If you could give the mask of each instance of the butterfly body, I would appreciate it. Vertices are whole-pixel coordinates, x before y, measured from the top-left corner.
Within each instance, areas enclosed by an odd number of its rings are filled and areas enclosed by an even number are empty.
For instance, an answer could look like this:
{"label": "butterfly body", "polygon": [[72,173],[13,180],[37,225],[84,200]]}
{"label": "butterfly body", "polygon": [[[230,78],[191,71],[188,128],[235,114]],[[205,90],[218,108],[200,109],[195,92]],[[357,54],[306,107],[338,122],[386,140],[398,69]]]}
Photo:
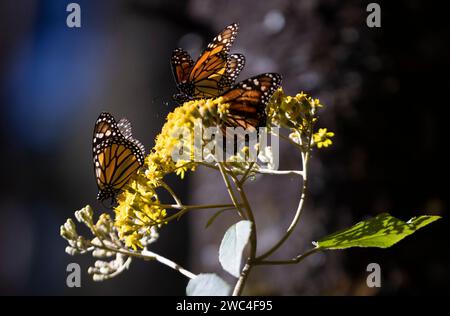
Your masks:
{"label": "butterfly body", "polygon": [[174,49],[171,60],[173,73],[179,93],[174,95],[174,100],[180,103],[190,100],[195,99],[217,97],[232,85],[245,64],[245,57],[241,54],[229,54],[229,51],[238,31],[238,25],[234,23],[226,27],[222,32],[218,34],[202,53],[195,63],[188,53],[180,48]]}
{"label": "butterfly body", "polygon": [[145,151],[143,145],[132,137],[131,129],[131,125],[126,119],[122,119],[117,123],[113,116],[106,112],[102,112],[98,118],[95,125],[93,139],[93,158],[96,180],[99,191],[97,199],[101,201],[110,198],[114,199],[121,189],[143,164]]}

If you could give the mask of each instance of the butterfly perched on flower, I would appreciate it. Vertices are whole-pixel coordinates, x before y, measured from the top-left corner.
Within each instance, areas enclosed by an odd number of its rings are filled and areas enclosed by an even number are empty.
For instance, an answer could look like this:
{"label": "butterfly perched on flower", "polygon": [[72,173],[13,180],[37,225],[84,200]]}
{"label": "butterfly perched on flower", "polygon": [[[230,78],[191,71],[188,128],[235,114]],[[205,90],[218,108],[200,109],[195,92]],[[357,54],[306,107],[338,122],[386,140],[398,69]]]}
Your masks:
{"label": "butterfly perched on flower", "polygon": [[179,93],[174,95],[174,100],[180,103],[193,99],[209,98],[218,96],[232,85],[243,68],[245,64],[245,57],[241,54],[229,54],[229,51],[238,31],[238,25],[233,23],[220,32],[200,55],[196,63],[187,52],[180,48],[174,49],[171,60],[172,69]]}
{"label": "butterfly perched on flower", "polygon": [[97,199],[101,201],[110,198],[114,199],[121,189],[143,164],[145,152],[144,146],[138,141],[132,137],[131,126],[128,120],[123,118],[117,123],[115,119],[110,113],[102,112],[96,121],[93,136],[93,158],[96,180],[99,190]]}
{"label": "butterfly perched on flower", "polygon": [[223,124],[222,128],[231,127],[241,127],[245,129],[255,130],[259,127],[265,127],[267,118],[266,107],[274,92],[280,87],[282,79],[281,75],[274,73],[264,73],[244,80],[236,84],[231,87],[221,95],[224,102],[229,104],[227,118]]}

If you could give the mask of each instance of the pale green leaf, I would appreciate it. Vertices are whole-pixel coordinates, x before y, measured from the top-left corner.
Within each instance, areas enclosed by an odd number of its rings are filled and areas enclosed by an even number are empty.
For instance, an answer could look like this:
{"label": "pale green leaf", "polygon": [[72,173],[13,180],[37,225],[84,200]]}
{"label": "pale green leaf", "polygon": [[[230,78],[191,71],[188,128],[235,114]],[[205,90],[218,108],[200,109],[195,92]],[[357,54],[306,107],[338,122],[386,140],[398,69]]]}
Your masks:
{"label": "pale green leaf", "polygon": [[209,273],[211,274],[200,274],[196,277],[190,280],[186,288],[186,292],[187,296],[226,296],[230,295],[231,291],[231,286],[218,276],[215,274]]}
{"label": "pale green leaf", "polygon": [[242,257],[243,251],[250,237],[252,225],[250,221],[243,220],[231,226],[226,232],[222,240],[219,251],[219,260],[223,268],[232,275],[239,278],[241,267]]}

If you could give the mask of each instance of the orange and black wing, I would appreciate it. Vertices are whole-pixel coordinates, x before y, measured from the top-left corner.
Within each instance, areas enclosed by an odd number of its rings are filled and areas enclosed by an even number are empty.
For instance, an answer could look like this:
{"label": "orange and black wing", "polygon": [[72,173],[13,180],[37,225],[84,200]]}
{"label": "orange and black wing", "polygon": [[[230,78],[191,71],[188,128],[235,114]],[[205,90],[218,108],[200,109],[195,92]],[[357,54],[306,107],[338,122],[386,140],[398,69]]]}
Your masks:
{"label": "orange and black wing", "polygon": [[241,71],[244,68],[245,64],[245,59],[244,55],[240,54],[231,54],[228,58],[227,63],[227,67],[225,75],[222,79],[222,81],[220,84],[224,91],[225,90],[229,89],[235,82]]}
{"label": "orange and black wing", "polygon": [[227,78],[228,54],[230,49],[234,41],[238,31],[238,25],[234,23],[225,28],[223,31],[218,34],[202,53],[193,67],[189,77],[189,81],[192,82],[194,87],[192,95],[195,98],[201,98],[216,97],[223,91],[225,82]]}
{"label": "orange and black wing", "polygon": [[93,157],[96,180],[99,191],[97,198],[102,201],[109,198],[114,198],[121,189],[143,164],[145,151],[142,144],[132,138],[131,131],[131,125],[127,120],[123,119],[117,123],[111,114],[104,112],[100,114],[95,126],[93,138]]}
{"label": "orange and black wing", "polygon": [[267,104],[274,92],[278,89],[281,84],[281,75],[274,73],[265,73],[242,81],[231,87],[229,90],[222,94],[224,101],[230,104],[228,111],[227,119],[224,123],[225,127],[240,127],[253,130],[266,125],[266,120],[267,116],[265,111]]}
{"label": "orange and black wing", "polygon": [[188,54],[179,48],[175,50],[172,57],[172,67],[177,85],[178,90],[182,93],[175,97],[176,101],[192,99],[215,97],[219,95],[235,81],[231,82],[231,78],[236,78],[244,64],[244,59],[242,55],[235,55],[229,56],[229,51],[238,31],[238,25],[234,23],[226,27],[223,31],[219,33],[201,54],[196,62],[192,63]]}
{"label": "orange and black wing", "polygon": [[172,69],[175,80],[178,87],[187,82],[193,66],[194,62],[189,54],[181,48],[178,48],[173,51],[171,61]]}

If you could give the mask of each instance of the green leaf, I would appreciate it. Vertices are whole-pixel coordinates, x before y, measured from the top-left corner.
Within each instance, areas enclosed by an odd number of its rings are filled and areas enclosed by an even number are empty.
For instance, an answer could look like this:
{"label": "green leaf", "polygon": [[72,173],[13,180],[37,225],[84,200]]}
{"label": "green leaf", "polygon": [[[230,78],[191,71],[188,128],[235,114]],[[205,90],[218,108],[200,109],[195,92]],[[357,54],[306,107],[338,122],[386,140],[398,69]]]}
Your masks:
{"label": "green leaf", "polygon": [[218,276],[215,274],[211,273],[209,274],[199,274],[195,278],[190,280],[186,288],[186,292],[187,296],[226,296],[230,295],[231,291],[231,286]]}
{"label": "green leaf", "polygon": [[241,264],[243,251],[249,239],[251,232],[251,227],[252,225],[250,221],[243,220],[231,226],[226,232],[222,240],[219,251],[219,260],[223,268],[232,275],[239,278],[241,268]]}
{"label": "green leaf", "polygon": [[370,247],[387,248],[395,244],[404,238],[412,234],[421,228],[441,218],[440,216],[425,216],[415,217],[406,222],[391,216],[387,213],[384,213],[365,221],[360,222],[349,228],[323,238],[316,243],[316,246],[322,249],[344,249],[354,247]]}

